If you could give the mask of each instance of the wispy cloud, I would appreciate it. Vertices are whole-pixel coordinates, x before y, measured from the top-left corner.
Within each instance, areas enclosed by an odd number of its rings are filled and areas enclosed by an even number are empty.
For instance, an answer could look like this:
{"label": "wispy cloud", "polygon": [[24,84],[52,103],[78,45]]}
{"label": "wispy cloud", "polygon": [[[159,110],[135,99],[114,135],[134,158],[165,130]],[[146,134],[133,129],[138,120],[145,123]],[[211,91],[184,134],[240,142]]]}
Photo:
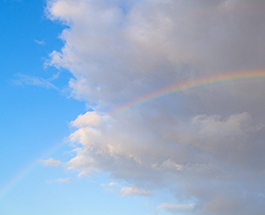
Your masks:
{"label": "wispy cloud", "polygon": [[149,209],[153,211],[154,215],[158,215],[158,213],[156,209],[152,206],[150,206],[148,202],[145,202],[145,204]]}
{"label": "wispy cloud", "polygon": [[36,40],[35,38],[34,42],[40,45],[45,45],[45,41],[43,40]]}
{"label": "wispy cloud", "polygon": [[118,185],[120,187],[118,183],[114,182],[111,182],[107,184],[101,184],[101,188],[102,186],[106,192],[112,192],[117,191],[117,190]]}
{"label": "wispy cloud", "polygon": [[43,165],[49,167],[47,166],[51,166],[58,167],[60,164],[61,166],[61,161],[57,160],[52,159],[54,158],[50,158],[46,160],[42,160],[40,161]]}
{"label": "wispy cloud", "polygon": [[152,191],[148,191],[141,188],[135,187],[136,186],[132,186],[130,187],[123,187],[120,191],[120,195],[123,196],[135,196],[133,195],[142,196],[148,196],[152,195]]}
{"label": "wispy cloud", "polygon": [[102,184],[100,185],[104,187],[105,186],[107,186],[112,187],[118,185],[116,182],[111,182],[107,184]]}
{"label": "wispy cloud", "polygon": [[53,81],[59,77],[59,73],[58,73],[47,79],[42,78],[40,77],[30,76],[23,74],[17,74],[17,79],[12,80],[14,84],[21,86],[29,85],[34,86],[43,87],[49,89],[54,89],[58,90],[58,88],[51,82]]}
{"label": "wispy cloud", "polygon": [[69,177],[67,178],[60,178],[53,180],[48,180],[45,182],[49,184],[53,183],[57,183],[64,184],[64,183],[68,184],[72,183],[73,180]]}

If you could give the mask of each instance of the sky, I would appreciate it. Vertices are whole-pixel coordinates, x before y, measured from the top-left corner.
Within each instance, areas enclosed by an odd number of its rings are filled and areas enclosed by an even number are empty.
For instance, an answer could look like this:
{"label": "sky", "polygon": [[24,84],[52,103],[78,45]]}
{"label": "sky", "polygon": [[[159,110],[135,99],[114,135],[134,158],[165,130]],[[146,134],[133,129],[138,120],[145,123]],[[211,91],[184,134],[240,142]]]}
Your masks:
{"label": "sky", "polygon": [[263,58],[265,54],[265,2],[261,0],[140,0],[2,0],[0,4],[1,33],[0,40],[1,55],[0,122],[1,145],[0,156],[0,214],[11,215],[47,215],[88,215],[168,215],[172,214],[183,215],[263,215],[265,211],[265,111],[265,62]]}

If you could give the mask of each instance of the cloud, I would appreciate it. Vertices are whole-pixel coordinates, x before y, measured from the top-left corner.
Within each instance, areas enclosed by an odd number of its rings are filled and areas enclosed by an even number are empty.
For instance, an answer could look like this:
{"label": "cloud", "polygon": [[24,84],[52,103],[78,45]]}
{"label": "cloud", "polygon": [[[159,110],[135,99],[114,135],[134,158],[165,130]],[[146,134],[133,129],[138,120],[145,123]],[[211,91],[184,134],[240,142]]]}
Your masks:
{"label": "cloud", "polygon": [[45,41],[43,40],[34,40],[34,42],[40,45],[45,45]]}
{"label": "cloud", "polygon": [[49,167],[47,166],[52,166],[57,167],[61,165],[61,161],[55,160],[52,158],[48,158],[50,159],[40,161],[44,164],[42,165]]}
{"label": "cloud", "polygon": [[116,187],[120,185],[119,184],[115,182],[111,182],[107,184],[101,184],[101,187],[104,187],[105,191],[108,192],[113,192],[118,189],[115,188],[118,188]]}
{"label": "cloud", "polygon": [[71,124],[72,126],[81,128],[82,127],[95,126],[99,124],[101,120],[99,115],[98,115],[94,112],[86,112],[85,114],[81,115],[78,116],[76,120],[72,121]]}
{"label": "cloud", "polygon": [[107,186],[112,187],[118,185],[116,182],[111,182],[107,184],[101,184],[101,186]]}
{"label": "cloud", "polygon": [[[47,9],[50,19],[59,21],[69,26],[60,35],[65,44],[63,49],[51,52],[49,64],[59,68],[67,68],[74,76],[69,81],[69,86],[72,90],[72,97],[84,101],[93,111],[80,115],[71,124],[78,129],[70,135],[69,140],[76,143],[75,155],[66,164],[66,168],[76,170],[80,174],[94,174],[102,172],[109,173],[112,180],[127,182],[135,186],[122,189],[120,195],[129,195],[133,193],[139,195],[146,190],[168,189],[178,202],[187,202],[195,207],[187,213],[212,215],[253,214],[260,215],[265,213],[264,185],[265,119],[264,109],[265,101],[265,87],[263,78],[224,81],[219,83],[208,84],[174,94],[169,94],[132,107],[133,102],[155,95],[170,86],[178,86],[187,82],[210,77],[224,76],[247,71],[251,77],[253,71],[264,70],[265,38],[265,3],[261,1],[216,0],[212,1],[198,0],[187,1],[183,0],[168,1],[156,0],[129,1],[77,0],[49,0]],[[180,205],[163,205],[170,210],[176,210]]]}
{"label": "cloud", "polygon": [[172,204],[164,203],[160,205],[160,209],[161,208],[168,211],[172,213],[176,213],[188,211],[194,209],[195,205],[193,204]]}
{"label": "cloud", "polygon": [[151,191],[147,191],[141,188],[133,187],[123,187],[120,191],[120,195],[123,196],[132,196],[136,195],[141,196],[149,196],[153,193]]}
{"label": "cloud", "polygon": [[68,184],[72,183],[72,179],[69,177],[67,178],[59,178],[55,180],[48,180],[45,182],[49,184],[52,183],[58,183],[62,184],[67,183]]}
{"label": "cloud", "polygon": [[111,182],[107,185],[110,186],[116,186],[118,184],[115,182]]}
{"label": "cloud", "polygon": [[145,204],[148,208],[152,210],[154,215],[158,215],[157,211],[154,207],[150,206],[148,202],[145,202]]}
{"label": "cloud", "polygon": [[13,80],[13,84],[14,83],[17,85],[23,86],[25,85],[29,85],[43,87],[49,89],[54,89],[58,90],[58,89],[55,85],[51,83],[52,81],[58,78],[59,74],[54,75],[51,77],[47,79],[42,78],[40,77],[30,76],[23,74],[18,74],[17,76],[18,78]]}

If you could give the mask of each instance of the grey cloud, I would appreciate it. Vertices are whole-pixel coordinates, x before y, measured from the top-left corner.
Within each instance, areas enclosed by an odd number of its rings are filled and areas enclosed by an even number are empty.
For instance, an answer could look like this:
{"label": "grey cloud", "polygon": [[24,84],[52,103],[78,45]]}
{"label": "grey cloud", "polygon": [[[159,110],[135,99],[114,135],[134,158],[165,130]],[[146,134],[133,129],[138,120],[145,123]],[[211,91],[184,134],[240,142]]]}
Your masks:
{"label": "grey cloud", "polygon": [[[79,128],[69,136],[70,140],[79,144],[74,157],[66,163],[67,168],[76,170],[81,174],[91,174],[103,171],[108,173],[116,180],[126,181],[140,189],[147,190],[162,188],[170,189],[175,196],[177,201],[184,205],[194,204],[194,208],[186,213],[195,214],[243,214],[253,214],[257,215],[265,213],[264,184],[264,151],[264,122],[265,88],[264,79],[238,80],[203,86],[162,97],[130,109],[112,119],[108,113],[122,105],[170,86],[207,77],[226,75],[244,71],[264,70],[265,40],[265,2],[257,0],[252,1],[238,0],[218,0],[212,1],[198,0],[186,1],[182,0],[168,1],[156,0],[128,1],[125,5],[124,1],[82,0],[49,0],[47,9],[50,18],[59,20],[70,27],[62,32],[61,38],[66,42],[62,49],[51,53],[50,65],[67,69],[76,77],[68,81],[74,98],[86,101],[89,107],[93,103],[94,112],[78,116],[72,124]],[[169,210],[178,207],[166,205]]]}
{"label": "grey cloud", "polygon": [[174,214],[177,213],[182,212],[186,212],[193,209],[195,205],[193,204],[172,204],[164,203],[160,205],[160,209],[161,208],[170,212]]}

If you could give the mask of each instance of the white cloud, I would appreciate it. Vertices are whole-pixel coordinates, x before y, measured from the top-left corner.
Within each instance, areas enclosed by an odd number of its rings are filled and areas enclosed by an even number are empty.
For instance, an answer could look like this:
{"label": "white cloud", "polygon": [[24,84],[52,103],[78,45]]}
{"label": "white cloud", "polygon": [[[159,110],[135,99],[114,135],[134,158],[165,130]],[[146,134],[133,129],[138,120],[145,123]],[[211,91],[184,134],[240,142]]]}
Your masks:
{"label": "white cloud", "polygon": [[[265,98],[264,78],[225,82],[202,86],[159,98],[129,109],[111,119],[116,110],[122,110],[122,106],[155,94],[168,86],[176,86],[189,81],[231,74],[242,71],[249,71],[250,76],[257,69],[264,70],[265,64],[263,57],[265,53],[265,24],[264,2],[259,0],[250,1],[224,0],[209,1],[201,0],[152,1],[148,0],[136,1],[70,0],[49,0],[48,7],[49,17],[53,20],[58,20],[69,26],[60,35],[65,44],[61,50],[52,52],[49,64],[70,70],[74,77],[69,82],[73,97],[85,101],[94,111],[79,116],[71,123],[78,128],[68,137],[72,142],[76,142],[76,155],[66,163],[67,168],[77,170],[80,175],[102,172],[110,173],[110,177],[116,181],[125,181],[136,186],[122,189],[123,195],[155,189],[168,188],[178,202],[184,199],[194,205],[198,214],[230,215],[235,214],[255,214],[260,215],[265,213],[265,199],[258,194],[265,192],[263,175],[265,158],[264,133],[265,116],[264,112]],[[181,206],[171,205],[171,211]]]}
{"label": "white cloud", "polygon": [[107,184],[101,184],[102,188],[103,186],[105,190],[107,192],[112,192],[117,191],[117,186],[118,188],[119,184],[115,182],[111,182]]}
{"label": "white cloud", "polygon": [[101,186],[107,186],[112,187],[118,185],[116,182],[111,182],[107,184],[101,184]]}
{"label": "white cloud", "polygon": [[59,178],[55,180],[48,180],[45,182],[49,184],[52,183],[58,183],[62,184],[67,183],[68,184],[72,183],[72,179],[69,177],[67,178]]}
{"label": "white cloud", "polygon": [[13,80],[13,83],[17,85],[23,86],[25,85],[29,85],[43,87],[49,89],[54,89],[58,90],[58,89],[53,83],[52,85],[52,81],[58,78],[59,74],[56,74],[51,77],[47,79],[45,79],[40,77],[30,76],[23,74],[18,74],[17,76],[18,78]]}
{"label": "white cloud", "polygon": [[151,191],[147,191],[141,188],[133,187],[133,186],[131,187],[123,187],[120,191],[120,195],[123,196],[132,196],[136,195],[141,196],[148,196],[152,195],[152,192]]}
{"label": "white cloud", "polygon": [[113,186],[119,185],[115,182],[110,182],[110,183],[107,185],[112,187]]}
{"label": "white cloud", "polygon": [[61,165],[61,161],[57,160],[52,159],[54,158],[50,158],[46,160],[42,160],[41,162],[42,162],[44,166],[52,166],[57,167]]}
{"label": "white cloud", "polygon": [[75,127],[79,127],[80,129],[80,127],[95,126],[99,124],[101,120],[100,121],[100,117],[97,113],[93,112],[86,112],[85,114],[81,115],[78,116],[77,119],[71,122],[71,125]]}
{"label": "white cloud", "polygon": [[43,40],[36,40],[35,38],[34,42],[40,45],[45,45],[45,41]]}

